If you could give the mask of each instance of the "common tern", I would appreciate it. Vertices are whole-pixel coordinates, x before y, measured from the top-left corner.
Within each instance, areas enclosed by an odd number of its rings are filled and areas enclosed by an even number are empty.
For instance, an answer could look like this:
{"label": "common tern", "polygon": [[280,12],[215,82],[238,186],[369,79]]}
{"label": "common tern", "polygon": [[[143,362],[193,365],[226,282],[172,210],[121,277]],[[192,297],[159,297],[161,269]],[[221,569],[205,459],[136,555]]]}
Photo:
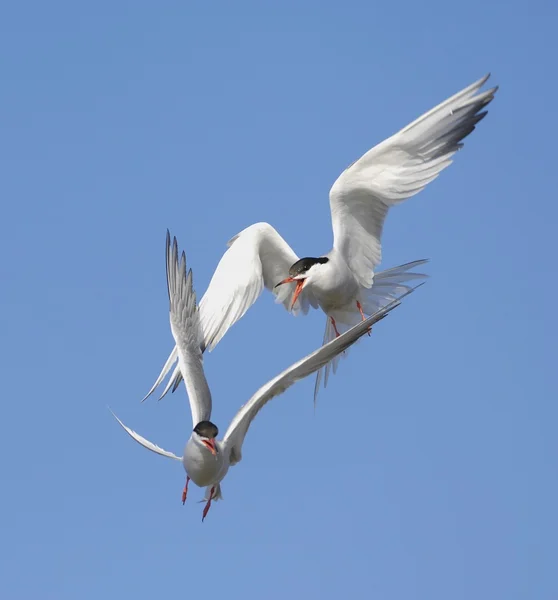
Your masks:
{"label": "common tern", "polygon": [[[281,394],[297,381],[311,374],[352,345],[375,324],[401,303],[398,298],[337,338],[292,365],[259,389],[238,411],[221,440],[217,440],[218,427],[210,421],[212,405],[210,390],[204,374],[202,353],[203,337],[193,284],[192,271],[186,272],[186,259],[183,251],[179,262],[177,241],[175,237],[171,248],[170,235],[167,231],[166,256],[171,331],[176,343],[179,367],[184,380],[191,408],[193,430],[181,457],[163,449],[149,441],[128,427],[113,413],[118,422],[133,439],[146,448],[160,455],[182,462],[187,476],[181,502],[186,502],[189,480],[193,481],[197,486],[206,488],[204,500],[206,501],[202,516],[202,522],[208,513],[212,502],[221,498],[221,483],[231,466],[236,464],[242,459],[242,445],[250,424],[262,407],[271,399]],[[401,297],[410,293],[416,288],[404,292]]]}
{"label": "common tern", "polygon": [[[277,231],[268,223],[257,223],[248,227],[231,239],[200,303],[200,315],[205,347],[211,351],[234,323],[240,319],[266,288],[274,293],[276,301],[295,314],[308,312],[310,306],[323,309],[327,316],[323,343],[327,343],[340,333],[383,306],[408,288],[407,282],[427,277],[411,270],[428,261],[420,260],[374,274],[382,256],[381,233],[389,208],[420,192],[452,162],[452,157],[463,145],[463,141],[487,113],[485,109],[492,100],[498,88],[479,91],[488,79],[486,75],[421,116],[397,133],[372,148],[343,172],[332,186],[329,196],[333,230],[333,249],[323,256],[299,258]],[[177,359],[176,347],[171,353],[160,374],[146,398],[158,387]],[[176,366],[160,398],[171,389],[175,390],[181,380],[180,369]],[[336,370],[338,357],[325,367],[324,387],[331,369]],[[322,369],[317,375],[314,393],[315,403],[322,376]]]}

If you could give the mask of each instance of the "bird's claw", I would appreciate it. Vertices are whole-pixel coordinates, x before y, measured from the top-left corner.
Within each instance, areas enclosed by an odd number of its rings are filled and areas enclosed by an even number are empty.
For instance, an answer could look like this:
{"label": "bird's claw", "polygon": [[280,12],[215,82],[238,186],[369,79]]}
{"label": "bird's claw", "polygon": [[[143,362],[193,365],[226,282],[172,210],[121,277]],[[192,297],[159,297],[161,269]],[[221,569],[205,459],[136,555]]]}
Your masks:
{"label": "bird's claw", "polygon": [[190,478],[188,475],[187,478],[185,486],[182,493],[182,503],[184,506],[187,497],[188,487],[189,482]]}

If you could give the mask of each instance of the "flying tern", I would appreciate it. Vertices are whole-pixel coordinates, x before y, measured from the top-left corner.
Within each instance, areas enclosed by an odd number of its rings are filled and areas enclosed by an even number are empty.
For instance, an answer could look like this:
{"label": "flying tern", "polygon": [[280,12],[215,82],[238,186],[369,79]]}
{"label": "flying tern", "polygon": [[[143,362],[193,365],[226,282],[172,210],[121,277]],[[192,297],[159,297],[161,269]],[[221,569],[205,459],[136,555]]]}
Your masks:
{"label": "flying tern", "polygon": [[[181,502],[186,502],[189,480],[193,481],[197,486],[206,488],[205,497],[206,504],[203,511],[202,520],[206,517],[212,502],[221,498],[221,483],[231,466],[236,464],[242,459],[242,445],[247,432],[255,416],[268,401],[281,394],[297,381],[311,374],[352,345],[374,324],[385,317],[391,310],[400,304],[400,298],[395,300],[334,340],[292,365],[263,386],[240,408],[221,440],[217,440],[218,427],[210,421],[212,406],[211,393],[204,374],[202,353],[203,337],[191,270],[186,273],[186,259],[183,251],[179,262],[177,241],[175,237],[171,248],[170,235],[167,231],[166,256],[171,330],[177,346],[178,361],[189,399],[193,425],[193,431],[186,444],[182,458],[157,446],[126,426],[113,414],[120,424],[133,439],[146,448],[160,455],[182,462],[187,476]],[[414,291],[408,290],[402,296]]]}
{"label": "flying tern", "polygon": [[[277,303],[281,303],[294,314],[307,313],[310,307],[320,307],[327,315],[323,344],[328,342],[408,289],[407,282],[427,277],[411,270],[428,261],[420,260],[377,273],[373,272],[382,259],[381,234],[389,208],[418,193],[452,163],[452,157],[463,145],[462,140],[470,134],[487,113],[485,109],[492,100],[498,88],[479,91],[488,79],[486,75],[421,116],[397,133],[372,148],[343,172],[332,186],[329,196],[333,230],[333,249],[323,256],[299,258],[277,231],[268,223],[257,223],[245,229],[230,240],[228,249],[223,256],[200,303],[200,315],[204,346],[212,350],[234,323],[240,319],[266,288],[274,293]],[[144,399],[158,387],[177,359],[176,347],[170,355],[155,383]],[[160,398],[171,389],[176,389],[181,379],[180,369],[176,366]],[[331,368],[336,369],[338,358],[325,367],[325,386]],[[319,389],[322,373],[321,369],[316,378],[314,402]]]}

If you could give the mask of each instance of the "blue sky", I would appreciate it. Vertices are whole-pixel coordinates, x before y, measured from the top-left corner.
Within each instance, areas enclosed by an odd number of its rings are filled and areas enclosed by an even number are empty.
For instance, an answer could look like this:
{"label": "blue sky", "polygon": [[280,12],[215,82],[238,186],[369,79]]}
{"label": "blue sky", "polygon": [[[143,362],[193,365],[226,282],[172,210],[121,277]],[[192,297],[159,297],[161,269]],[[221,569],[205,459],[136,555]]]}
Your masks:
{"label": "blue sky", "polygon": [[[0,17],[2,210],[0,222],[0,358],[3,368],[0,593],[11,600],[213,597],[257,599],[360,597],[387,600],[556,599],[557,518],[556,232],[556,4],[549,2],[383,2],[108,2],[82,3],[54,1],[5,3]],[[312,415],[313,378],[299,384],[263,410],[247,436],[242,464],[230,471],[223,487],[224,498],[201,524],[201,490],[193,488],[185,508],[180,504],[183,468],[141,449],[122,432],[105,407],[109,404],[125,422],[165,448],[180,452],[189,433],[190,419],[183,388],[165,401],[139,404],[171,348],[164,266],[164,239],[167,226],[185,249],[200,297],[230,237],[260,219],[274,224],[300,256],[326,253],[331,243],[328,190],[342,169],[373,145],[488,71],[501,88],[488,114],[449,169],[427,189],[390,213],[385,227],[383,268],[428,256],[431,280],[344,359]],[[214,399],[214,419],[223,430],[240,405],[268,379],[321,343],[324,316],[317,312],[302,320],[291,317],[265,295],[205,360]]]}

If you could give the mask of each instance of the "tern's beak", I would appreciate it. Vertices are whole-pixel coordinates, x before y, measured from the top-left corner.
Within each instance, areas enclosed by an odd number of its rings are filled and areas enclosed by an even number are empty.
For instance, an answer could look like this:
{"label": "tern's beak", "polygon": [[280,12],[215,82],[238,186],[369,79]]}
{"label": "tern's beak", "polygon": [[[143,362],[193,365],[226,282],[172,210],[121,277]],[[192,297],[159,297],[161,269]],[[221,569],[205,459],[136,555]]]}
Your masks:
{"label": "tern's beak", "polygon": [[215,439],[208,439],[206,440],[202,440],[204,444],[208,449],[214,456],[217,454],[217,449],[215,443]]}
{"label": "tern's beak", "polygon": [[284,284],[293,282],[298,281],[292,277],[287,277],[287,278],[281,281],[273,287],[275,287],[276,288]]}
{"label": "tern's beak", "polygon": [[275,289],[282,284],[296,282],[296,287],[294,292],[292,301],[290,309],[292,311],[295,303],[303,288],[306,278],[298,278],[288,277],[275,285]]}
{"label": "tern's beak", "polygon": [[291,312],[293,308],[295,303],[303,288],[305,281],[305,279],[298,279],[297,282],[292,301],[291,306]]}

